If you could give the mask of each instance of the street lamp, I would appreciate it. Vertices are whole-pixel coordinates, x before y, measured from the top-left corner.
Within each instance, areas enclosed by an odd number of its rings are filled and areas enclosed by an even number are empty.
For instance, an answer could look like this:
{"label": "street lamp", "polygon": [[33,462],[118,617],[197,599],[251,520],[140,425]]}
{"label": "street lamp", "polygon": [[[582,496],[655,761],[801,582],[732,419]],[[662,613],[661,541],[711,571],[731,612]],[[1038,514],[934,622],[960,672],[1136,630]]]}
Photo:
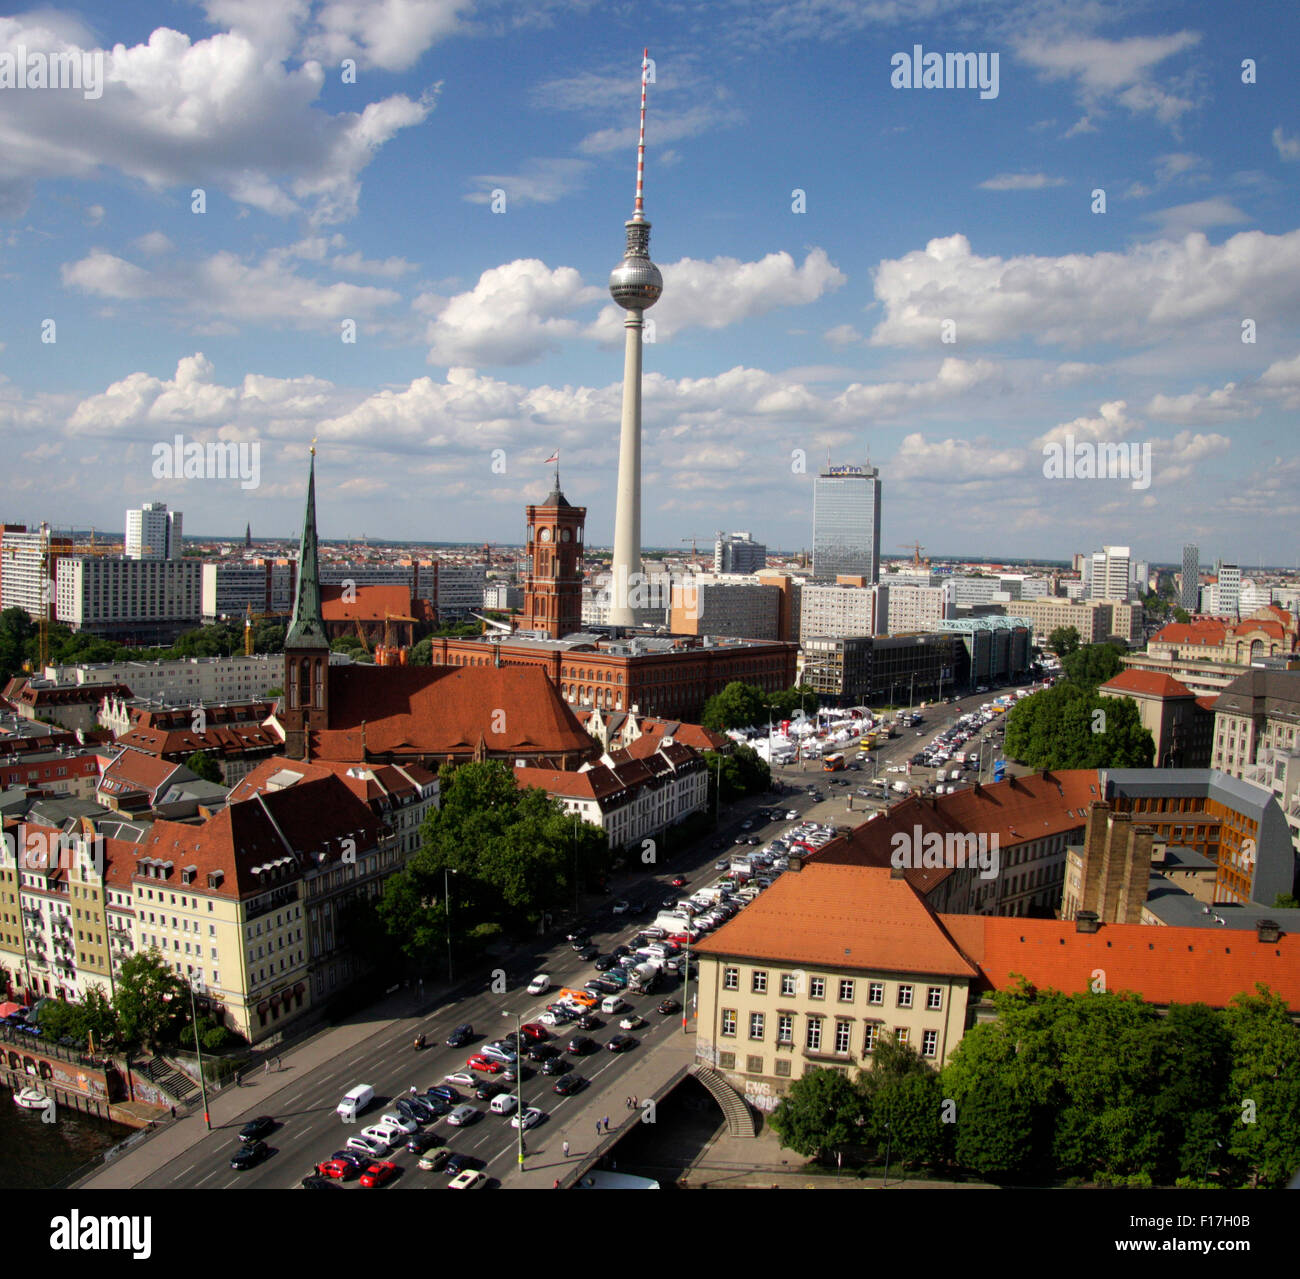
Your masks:
{"label": "street lamp", "polygon": [[892,1137],[890,1122],[886,1122],[887,1143],[886,1144],[886,1156],[883,1180],[881,1189],[888,1187],[887,1186],[890,1152],[890,1144]]}
{"label": "street lamp", "polygon": [[448,981],[449,987],[453,982],[452,938],[451,933],[451,906],[449,894],[449,873],[458,874],[458,869],[444,867],[444,906],[447,928],[448,968]]}
{"label": "street lamp", "polygon": [[516,1079],[516,1119],[518,1123],[518,1150],[517,1159],[521,1172],[524,1166],[524,1131],[522,1089],[522,1015],[503,1010],[501,1016],[508,1018],[514,1015],[516,1022],[516,1033],[514,1043],[516,1055],[515,1069]]}

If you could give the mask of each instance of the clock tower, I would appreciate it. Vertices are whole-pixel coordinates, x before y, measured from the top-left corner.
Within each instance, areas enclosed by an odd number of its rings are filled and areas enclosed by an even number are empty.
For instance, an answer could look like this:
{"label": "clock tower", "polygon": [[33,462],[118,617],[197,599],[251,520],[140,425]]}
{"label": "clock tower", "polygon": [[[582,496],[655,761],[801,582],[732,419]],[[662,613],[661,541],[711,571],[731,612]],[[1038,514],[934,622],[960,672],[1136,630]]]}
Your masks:
{"label": "clock tower", "polygon": [[553,490],[543,503],[526,507],[527,530],[525,599],[521,629],[542,633],[551,638],[559,638],[580,630],[583,574],[583,538],[586,508],[571,506],[561,492],[557,465]]}

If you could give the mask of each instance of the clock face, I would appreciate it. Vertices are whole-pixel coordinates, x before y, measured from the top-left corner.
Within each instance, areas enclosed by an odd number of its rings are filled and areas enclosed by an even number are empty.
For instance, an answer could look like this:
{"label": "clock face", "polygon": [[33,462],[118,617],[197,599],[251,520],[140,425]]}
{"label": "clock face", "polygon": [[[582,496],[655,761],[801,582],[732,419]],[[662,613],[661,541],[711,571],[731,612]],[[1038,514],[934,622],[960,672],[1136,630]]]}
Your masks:
{"label": "clock face", "polygon": [[561,540],[567,543],[571,538],[571,532],[568,528],[562,529]]}
{"label": "clock face", "polygon": [[551,534],[549,528],[544,528],[540,530],[539,536],[539,540],[544,543],[550,542]]}

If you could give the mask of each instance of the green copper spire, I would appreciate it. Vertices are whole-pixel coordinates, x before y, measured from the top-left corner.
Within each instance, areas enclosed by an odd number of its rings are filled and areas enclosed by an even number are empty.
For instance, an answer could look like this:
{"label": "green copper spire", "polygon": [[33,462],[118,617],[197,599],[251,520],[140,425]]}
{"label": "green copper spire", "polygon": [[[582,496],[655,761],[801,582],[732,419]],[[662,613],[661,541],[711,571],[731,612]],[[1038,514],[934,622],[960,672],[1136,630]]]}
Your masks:
{"label": "green copper spire", "polygon": [[316,522],[314,492],[314,463],[315,449],[313,443],[303,529],[298,564],[297,586],[293,616],[284,643],[285,649],[329,649],[322,614],[318,563]]}

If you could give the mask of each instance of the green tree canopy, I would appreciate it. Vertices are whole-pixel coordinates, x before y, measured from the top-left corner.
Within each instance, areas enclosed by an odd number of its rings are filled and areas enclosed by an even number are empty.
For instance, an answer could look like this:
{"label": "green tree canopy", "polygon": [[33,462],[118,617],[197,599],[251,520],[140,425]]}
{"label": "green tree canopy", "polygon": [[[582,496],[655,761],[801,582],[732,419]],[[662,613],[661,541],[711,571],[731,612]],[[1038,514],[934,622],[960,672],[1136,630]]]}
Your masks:
{"label": "green tree canopy", "polygon": [[1036,769],[1116,768],[1151,767],[1156,747],[1150,731],[1142,726],[1137,705],[1132,699],[1103,696],[1094,688],[1067,681],[1021,699],[1006,715],[1005,748],[1008,756]]}
{"label": "green tree canopy", "polygon": [[129,1042],[140,1042],[149,1048],[174,1037],[177,1030],[190,1015],[189,992],[183,979],[172,970],[158,952],[149,950],[128,957],[121,965],[113,1005],[122,1037]]}
{"label": "green tree canopy", "polygon": [[767,700],[762,690],[756,686],[733,680],[706,702],[701,721],[704,727],[717,731],[755,726],[768,720]]}
{"label": "green tree canopy", "polygon": [[793,1082],[771,1115],[770,1122],[783,1147],[806,1156],[821,1157],[837,1148],[859,1140],[865,1115],[864,1097],[858,1087],[841,1071],[815,1067]]}
{"label": "green tree canopy", "polygon": [[224,780],[221,765],[204,751],[195,751],[188,756],[185,762],[185,766],[201,779],[223,785]]}
{"label": "green tree canopy", "polygon": [[1076,627],[1072,626],[1054,628],[1049,634],[1045,645],[1046,649],[1062,657],[1072,653],[1080,647],[1080,635]]}
{"label": "green tree canopy", "polygon": [[1123,668],[1120,658],[1121,647],[1111,642],[1081,646],[1062,658],[1062,667],[1067,678],[1075,684],[1095,687],[1115,677]]}

